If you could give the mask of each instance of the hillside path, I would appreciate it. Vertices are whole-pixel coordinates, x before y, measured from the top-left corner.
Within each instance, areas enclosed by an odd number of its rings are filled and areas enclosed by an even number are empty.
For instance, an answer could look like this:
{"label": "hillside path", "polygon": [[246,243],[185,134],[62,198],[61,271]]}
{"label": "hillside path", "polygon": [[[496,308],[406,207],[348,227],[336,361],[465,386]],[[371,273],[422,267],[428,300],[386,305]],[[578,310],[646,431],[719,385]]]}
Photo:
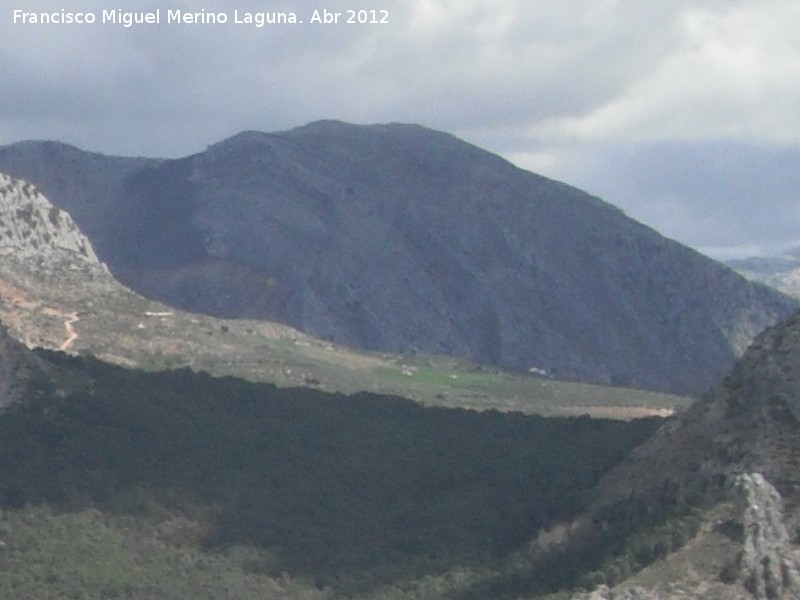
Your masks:
{"label": "hillside path", "polygon": [[66,328],[67,337],[63,343],[59,346],[59,350],[64,351],[68,350],[73,344],[75,340],[79,337],[74,327],[74,323],[78,321],[79,317],[77,312],[64,314],[67,318],[64,322],[65,330]]}

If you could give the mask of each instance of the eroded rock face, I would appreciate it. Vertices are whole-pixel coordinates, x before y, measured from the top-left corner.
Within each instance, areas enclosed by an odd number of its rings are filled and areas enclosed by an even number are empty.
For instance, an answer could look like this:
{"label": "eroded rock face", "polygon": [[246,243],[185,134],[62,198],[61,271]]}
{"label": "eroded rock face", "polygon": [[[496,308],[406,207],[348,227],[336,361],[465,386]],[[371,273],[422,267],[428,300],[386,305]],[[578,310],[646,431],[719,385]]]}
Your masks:
{"label": "eroded rock face", "polygon": [[[800,314],[795,314],[781,325],[771,328],[758,336],[745,355],[716,387],[684,413],[666,421],[659,430],[624,462],[606,476],[596,490],[597,501],[587,517],[573,525],[575,541],[592,534],[599,527],[632,530],[644,516],[667,515],[677,506],[688,505],[709,507],[733,501],[731,519],[742,535],[730,538],[733,554],[723,559],[733,568],[720,580],[720,570],[693,576],[693,584],[710,582],[721,592],[713,598],[800,598],[800,560],[787,532],[781,497],[792,507],[800,502],[800,386]],[[711,598],[702,594],[679,594],[657,590],[665,598]]]}
{"label": "eroded rock face", "polygon": [[0,319],[12,336],[31,348],[36,346],[68,350],[77,336],[73,324],[80,319],[79,313],[90,307],[96,298],[123,293],[104,264],[99,260],[91,243],[68,213],[56,207],[34,186],[28,182],[0,173]]}
{"label": "eroded rock face", "polygon": [[800,597],[800,558],[796,549],[792,547],[786,527],[781,496],[773,486],[759,473],[740,475],[736,480],[738,510],[741,514],[744,536],[741,560],[741,567],[745,577],[744,585],[757,599],[796,598]]}
{"label": "eroded rock face", "polygon": [[59,258],[68,257],[71,261],[100,264],[88,239],[82,234],[69,214],[55,207],[31,184],[0,173],[0,255],[12,255],[16,258],[33,258],[46,261],[57,254]]}
{"label": "eroded rock face", "polygon": [[[654,588],[628,587],[623,583],[613,589],[603,585],[592,592],[575,596],[574,600],[699,600],[709,598],[720,600],[741,600],[751,598],[759,600],[784,600],[800,598],[800,555],[791,542],[787,529],[781,495],[761,473],[740,474],[731,487],[732,505],[731,520],[723,522],[729,531],[742,532],[734,534],[739,550],[735,577],[721,579],[717,572],[703,572],[701,568],[691,562],[693,574],[686,580],[660,581]],[[675,568],[664,571],[675,574]]]}

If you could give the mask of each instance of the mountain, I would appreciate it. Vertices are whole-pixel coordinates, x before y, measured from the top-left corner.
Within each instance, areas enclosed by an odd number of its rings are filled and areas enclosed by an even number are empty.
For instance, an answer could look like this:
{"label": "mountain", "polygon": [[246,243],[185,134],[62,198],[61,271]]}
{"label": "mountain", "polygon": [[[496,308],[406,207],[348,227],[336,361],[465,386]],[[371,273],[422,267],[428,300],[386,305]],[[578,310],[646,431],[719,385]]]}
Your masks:
{"label": "mountain", "polygon": [[6,324],[11,335],[29,346],[97,356],[110,363],[149,370],[184,367],[221,376],[232,376],[284,386],[307,386],[338,393],[366,392],[393,393],[429,405],[482,409],[516,410],[528,414],[564,415],[585,414],[627,419],[668,413],[691,403],[688,399],[666,394],[554,380],[533,374],[516,374],[443,356],[399,356],[362,352],[310,336],[288,326],[262,320],[224,319],[181,311],[140,296],[120,284],[96,257],[91,242],[84,236],[66,211],[54,207],[36,187],[0,174],[0,302],[0,321]]}
{"label": "mountain", "polygon": [[[28,343],[82,351],[83,355],[28,350],[0,327],[0,596],[24,598],[124,596],[134,598],[180,597],[397,598],[512,598],[599,585],[575,598],[606,599],[792,598],[800,595],[800,475],[800,365],[800,312],[760,334],[722,380],[692,406],[660,424],[654,420],[624,423],[581,418],[549,419],[512,412],[435,409],[387,395],[329,393],[313,387],[287,388],[183,370],[154,372],[112,366],[84,354],[103,343],[106,354],[129,366],[170,349],[172,360],[204,351],[209,362],[244,362],[257,355],[277,366],[308,369],[311,357],[341,360],[336,350],[288,328],[256,321],[222,321],[169,309],[135,295],[115,281],[67,212],[54,208],[32,184],[0,176],[0,313],[15,320],[13,327],[30,333]],[[388,357],[350,353],[349,362],[389,368]],[[470,371],[484,386],[496,374]],[[287,362],[295,350],[306,362]],[[287,335],[268,337],[270,327]]]}
{"label": "mountain", "polygon": [[[268,323],[225,321],[168,310],[129,291],[115,281],[71,218],[27,182],[0,175],[0,220],[3,230],[0,270],[0,311],[28,344],[81,352],[77,355],[27,349],[0,328],[0,596],[17,598],[104,597],[263,597],[277,594],[291,598],[349,597],[378,587],[391,597],[414,597],[408,586],[458,590],[486,576],[486,568],[499,569],[527,536],[555,518],[571,516],[585,504],[580,494],[565,502],[564,495],[586,488],[654,430],[656,419],[627,422],[573,418],[548,419],[512,412],[433,408],[385,394],[345,394],[321,391],[319,380],[294,389],[178,369],[155,372],[109,365],[87,355],[90,350],[131,367],[160,351],[162,360],[186,361],[200,355],[223,374],[233,361],[317,372],[311,358],[322,355],[330,367],[343,360],[386,370],[396,365],[387,358],[327,347],[286,327],[270,326],[287,337],[267,337]],[[558,389],[562,408],[570,409],[572,391],[590,387],[526,377],[527,404],[536,405],[534,390]],[[471,377],[482,385],[514,383],[497,373],[474,370],[438,374],[429,367],[422,377]],[[417,373],[400,374],[408,388]]]}
{"label": "mountain", "polygon": [[780,493],[794,499],[800,499],[800,474],[797,469],[800,452],[800,365],[796,359],[800,354],[800,314],[796,313],[782,325],[770,328],[757,337],[745,355],[706,396],[680,415],[666,423],[648,443],[637,451],[635,463],[623,472],[637,490],[657,488],[659,483],[668,480],[680,483],[681,495],[696,493],[699,489],[713,497],[714,490],[744,472],[759,471],[773,483]]}
{"label": "mountain", "polygon": [[755,257],[726,261],[727,265],[747,278],[773,287],[788,295],[795,297],[800,297],[800,248],[795,248],[787,251],[781,255],[772,257]]}
{"label": "mountain", "polygon": [[120,182],[138,169],[159,164],[160,160],[114,157],[80,150],[71,146],[55,142],[26,141],[0,148],[2,166],[0,171],[36,185],[43,194],[54,201],[58,197],[57,205],[71,214],[95,246],[104,246],[105,223],[114,218],[114,212],[119,209],[115,202],[120,196],[118,189]]}
{"label": "mountain", "polygon": [[[0,173],[0,301],[0,316],[13,335],[30,347],[43,346],[66,350],[76,345],[75,325],[84,313],[94,312],[103,299],[117,303],[117,310],[121,307],[121,300],[130,293],[118,283],[97,256],[91,243],[67,212],[56,207],[31,183]],[[110,326],[116,319],[107,312],[104,316]]]}
{"label": "mountain", "polygon": [[51,142],[26,142],[0,148],[0,169],[35,182],[56,205],[70,212],[91,240],[99,256],[122,282],[143,294],[178,307],[221,316],[269,319],[285,323],[312,335],[358,348],[403,353],[447,354],[519,371],[545,371],[555,377],[693,394],[703,392],[763,328],[788,315],[798,302],[749,282],[724,267],[626,217],[620,210],[572,187],[517,168],[498,157],[444,133],[402,124],[361,126],[325,121],[278,133],[244,132],[185,159],[165,160],[104,157]]}
{"label": "mountain", "polygon": [[531,546],[533,554],[540,558],[560,546],[565,555],[576,553],[595,566],[584,582],[614,584],[614,589],[602,588],[591,599],[620,598],[796,598],[800,593],[800,549],[797,536],[800,519],[800,376],[800,312],[783,324],[763,332],[721,382],[687,410],[665,421],[654,434],[603,478],[594,491],[590,509],[575,521],[563,523],[538,536]]}

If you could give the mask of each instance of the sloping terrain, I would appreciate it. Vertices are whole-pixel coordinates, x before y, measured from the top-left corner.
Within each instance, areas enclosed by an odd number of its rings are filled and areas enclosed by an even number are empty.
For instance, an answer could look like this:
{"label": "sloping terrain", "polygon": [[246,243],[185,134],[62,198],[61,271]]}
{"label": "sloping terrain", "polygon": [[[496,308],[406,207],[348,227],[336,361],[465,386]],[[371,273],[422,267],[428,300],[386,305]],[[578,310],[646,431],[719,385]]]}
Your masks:
{"label": "sloping terrain", "polygon": [[655,490],[662,490],[667,481],[675,499],[685,501],[693,496],[714,498],[716,493],[724,493],[727,485],[739,474],[745,472],[761,472],[791,503],[800,499],[800,472],[797,468],[800,457],[800,363],[800,314],[796,314],[783,325],[771,328],[757,338],[746,354],[715,388],[683,413],[665,422],[654,437],[634,454],[630,463],[616,472],[617,479],[609,478],[602,494],[612,496],[624,489],[644,498]]}
{"label": "sloping terrain", "polygon": [[[604,477],[594,492],[590,509],[576,521],[561,524],[538,536],[530,546],[531,565],[567,560],[583,566],[583,585],[607,583],[617,587],[598,591],[591,600],[610,598],[674,599],[795,598],[800,594],[800,551],[798,545],[800,499],[800,313],[781,326],[771,328],[758,337],[743,358],[712,391],[686,411],[665,421],[654,434]],[[558,562],[568,580],[569,568]]]}
{"label": "sloping terrain", "polygon": [[[192,573],[198,560],[211,566],[237,552],[251,561],[248,570],[256,580],[301,578],[332,590],[328,597],[369,596],[377,589],[399,587],[393,594],[407,597],[403,587],[424,577],[439,577],[460,570],[474,579],[497,568],[532,535],[555,519],[573,517],[585,504],[584,491],[655,428],[652,419],[629,422],[534,417],[517,414],[426,408],[400,398],[367,394],[346,396],[302,388],[285,389],[228,378],[217,379],[185,370],[147,373],[115,367],[90,359],[41,352],[37,356],[62,374],[47,393],[12,404],[0,417],[0,590],[9,596],[10,574],[19,569],[29,578],[17,584],[28,593],[37,587],[54,591],[83,586],[92,598],[104,582],[125,598],[164,598],[185,579],[172,568],[159,570],[146,553],[148,547],[175,562],[184,557]],[[232,572],[231,590],[249,584],[240,567]],[[223,587],[218,584],[197,594],[209,599]],[[95,564],[98,550],[111,552]],[[71,526],[72,540],[58,531]],[[239,597],[263,597],[252,591]]]}
{"label": "sloping terrain", "polygon": [[425,402],[537,412],[537,391],[557,390],[548,409],[582,412],[586,401],[602,404],[623,391],[503,374],[443,359],[362,354],[321,342],[284,326],[257,321],[221,320],[183,313],[134,295],[115,281],[66,212],[54,209],[36,189],[22,181],[2,177],[0,188],[0,312],[28,345],[104,354],[120,363],[158,369],[206,360],[221,375],[247,369],[250,379],[284,377],[313,387],[287,388],[181,370],[152,373],[112,366],[93,358],[29,350],[0,330],[0,493],[0,595],[18,598],[186,597],[383,598],[521,598],[603,584],[577,598],[666,600],[794,598],[800,593],[800,554],[796,543],[800,512],[800,313],[761,334],[723,380],[695,404],[659,426],[653,419],[627,423],[577,418],[546,419],[514,413],[429,408],[388,395],[328,393],[314,387],[343,385],[342,372],[363,370],[428,398]]}
{"label": "sloping terrain", "polygon": [[174,311],[137,296],[116,283],[66,212],[54,209],[36,189],[22,181],[3,178],[0,220],[7,229],[0,266],[0,308],[30,345],[104,354],[117,362],[157,369],[206,359],[222,375],[249,368],[268,379],[276,368],[288,378],[328,373],[335,382],[344,370],[375,372],[377,381],[420,391],[436,403],[475,404],[514,412],[432,408],[388,395],[327,393],[313,387],[289,388],[181,370],[150,372],[113,366],[90,357],[29,350],[0,331],[0,525],[0,597],[44,599],[123,597],[142,600],[154,598],[430,598],[467,594],[476,583],[502,572],[530,536],[557,520],[573,517],[586,505],[585,491],[656,427],[654,419],[631,422],[525,416],[521,412],[583,412],[580,401],[622,411],[619,397],[668,399],[652,394],[502,374],[419,357],[416,364],[348,351],[269,323],[224,321]]}
{"label": "sloping terrain", "polygon": [[412,125],[355,126],[336,122],[320,122],[278,134],[245,132],[182,160],[150,160],[103,157],[56,144],[28,142],[0,148],[0,169],[36,182],[56,205],[69,211],[89,235],[99,256],[124,283],[144,294],[178,307],[217,315],[275,320],[330,341],[364,349],[404,353],[445,354],[520,371],[543,370],[557,377],[685,393],[703,392],[764,327],[787,315],[798,302],[745,280],[724,267],[627,218],[621,211],[572,187],[526,172],[491,154],[448,135]]}
{"label": "sloping terrain", "polygon": [[176,310],[143,298],[119,284],[96,257],[92,246],[65,211],[54,208],[36,188],[25,182],[0,175],[0,226],[5,232],[0,239],[0,317],[15,337],[27,345],[91,354],[121,365],[150,369],[186,366],[222,376],[229,375],[287,386],[309,386],[329,391],[350,393],[365,390],[402,395],[429,405],[566,415],[591,414],[621,419],[667,413],[689,404],[687,399],[669,395],[571,382],[561,382],[527,374],[512,374],[450,358],[418,355],[400,356],[359,352],[309,336],[287,326],[264,321],[226,320]]}
{"label": "sloping terrain", "polygon": [[468,592],[473,584],[500,571],[531,535],[556,520],[574,517],[586,504],[585,490],[654,430],[657,420],[605,421],[586,418],[547,418],[495,411],[431,408],[396,397],[373,394],[337,395],[309,388],[284,388],[227,377],[219,378],[185,369],[149,372],[113,366],[93,358],[25,348],[0,330],[0,530],[0,596],[19,599],[124,598],[143,600],[169,598],[439,598]]}
{"label": "sloping terrain", "polygon": [[47,377],[47,368],[19,342],[9,335],[4,325],[0,324],[0,410],[11,404],[19,401],[33,389],[37,388],[40,381]]}

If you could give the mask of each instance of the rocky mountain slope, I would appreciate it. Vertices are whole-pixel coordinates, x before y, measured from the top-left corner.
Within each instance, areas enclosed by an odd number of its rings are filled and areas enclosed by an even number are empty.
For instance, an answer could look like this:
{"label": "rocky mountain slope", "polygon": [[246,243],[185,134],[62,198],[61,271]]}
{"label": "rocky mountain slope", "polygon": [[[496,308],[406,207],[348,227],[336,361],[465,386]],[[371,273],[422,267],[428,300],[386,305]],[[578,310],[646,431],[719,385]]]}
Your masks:
{"label": "rocky mountain slope", "polygon": [[791,499],[800,499],[800,412],[800,360],[800,314],[796,314],[782,325],[773,327],[757,337],[745,355],[715,388],[686,411],[665,423],[648,443],[637,451],[629,465],[617,472],[619,481],[609,480],[609,493],[625,488],[642,497],[664,486],[664,482],[670,482],[671,493],[676,500],[688,500],[693,495],[714,498],[716,493],[724,493],[727,485],[743,472],[760,472],[784,495]]}
{"label": "rocky mountain slope", "polygon": [[[635,450],[627,460],[610,472],[595,491],[593,508],[579,520],[561,527],[563,544],[575,547],[613,538],[615,530],[625,536],[638,531],[640,546],[626,561],[605,560],[597,579],[611,579],[618,587],[600,589],[593,598],[796,598],[800,593],[798,539],[800,507],[800,313],[761,334],[722,382],[685,412],[666,421],[649,440]],[[693,514],[699,526],[688,542],[672,553],[663,542],[640,543],[666,524]],[[637,563],[642,571],[628,578],[630,564]]]}
{"label": "rocky mountain slope", "polygon": [[612,587],[601,585],[591,593],[578,593],[573,600],[742,600],[793,599],[800,596],[800,552],[796,544],[796,535],[790,530],[782,498],[773,485],[759,473],[747,473],[737,477],[729,493],[731,500],[718,506],[710,513],[714,517],[704,523],[694,538],[678,551],[650,565],[622,584]]}
{"label": "rocky mountain slope", "polygon": [[80,232],[77,226],[68,214],[49,203],[34,186],[29,183],[14,179],[0,172],[0,253],[5,256],[12,256],[16,260],[34,259],[46,264],[54,257],[70,256],[75,259],[71,262],[99,263],[89,242]]}
{"label": "rocky mountain slope", "polygon": [[0,148],[0,169],[36,182],[56,205],[69,211],[91,239],[98,254],[121,281],[140,292],[179,307],[218,315],[276,320],[332,341],[364,349],[453,355],[518,370],[537,369],[560,377],[695,394],[707,388],[762,328],[787,315],[798,303],[747,281],[726,268],[634,222],[617,209],[574,188],[519,169],[500,158],[446,134],[411,125],[358,126],[326,121],[279,133],[245,132],[182,160],[152,160],[103,157],[49,142],[28,142]]}
{"label": "rocky mountain slope", "polygon": [[726,264],[750,280],[766,284],[788,295],[795,297],[800,297],[800,247],[789,250],[781,255],[772,257],[757,257],[727,261]]}
{"label": "rocky mountain slope", "polygon": [[0,229],[0,321],[7,325],[11,334],[25,345],[98,356],[107,361],[125,366],[149,369],[188,367],[222,376],[233,376],[287,386],[309,386],[323,390],[348,393],[369,390],[381,393],[393,393],[431,405],[519,411],[530,414],[589,414],[626,419],[665,414],[690,402],[685,398],[642,391],[551,380],[527,374],[516,375],[445,357],[380,355],[361,352],[309,336],[288,326],[271,322],[240,319],[226,320],[177,310],[142,297],[118,283],[95,255],[92,245],[65,211],[56,208],[31,184],[0,175]]}
{"label": "rocky mountain slope", "polygon": [[[74,327],[83,313],[87,314],[106,304],[115,305],[116,310],[124,307],[126,297],[133,295],[116,281],[103,263],[97,258],[92,245],[67,212],[52,205],[39,189],[28,182],[0,173],[0,296],[0,317],[15,337],[30,347],[39,346],[61,349],[81,349]],[[111,325],[115,320],[109,309],[103,315]]]}

